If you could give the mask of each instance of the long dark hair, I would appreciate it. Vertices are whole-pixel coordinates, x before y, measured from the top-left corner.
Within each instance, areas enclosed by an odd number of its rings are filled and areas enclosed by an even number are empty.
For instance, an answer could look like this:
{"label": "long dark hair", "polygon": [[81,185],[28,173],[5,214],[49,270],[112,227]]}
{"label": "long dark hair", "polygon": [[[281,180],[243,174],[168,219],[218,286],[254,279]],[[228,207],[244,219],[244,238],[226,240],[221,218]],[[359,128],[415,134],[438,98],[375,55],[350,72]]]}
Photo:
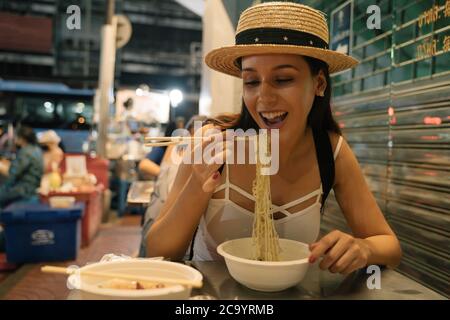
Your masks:
{"label": "long dark hair", "polygon": [[[321,69],[323,71],[327,84],[327,86],[323,97],[317,96],[315,98],[310,112],[307,119],[307,125],[314,129],[323,130],[336,133],[340,135],[342,134],[340,129],[333,117],[331,110],[331,106],[330,102],[331,98],[331,81],[328,66],[325,62],[308,56],[302,56],[308,64],[311,72],[313,76],[318,75]],[[242,106],[241,113],[236,115],[223,115],[218,117],[211,121],[225,129],[229,128],[236,129],[240,128],[244,130],[253,129],[258,130],[259,126],[253,118],[245,105],[244,101],[242,101]],[[237,64],[241,65],[241,60],[239,59]]]}

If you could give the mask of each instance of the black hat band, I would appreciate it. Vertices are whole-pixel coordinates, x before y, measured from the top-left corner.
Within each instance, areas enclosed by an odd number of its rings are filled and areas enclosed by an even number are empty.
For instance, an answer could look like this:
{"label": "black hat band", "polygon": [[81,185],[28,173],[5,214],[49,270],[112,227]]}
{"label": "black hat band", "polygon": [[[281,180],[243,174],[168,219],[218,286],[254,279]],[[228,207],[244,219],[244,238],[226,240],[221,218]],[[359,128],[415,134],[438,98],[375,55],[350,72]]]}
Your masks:
{"label": "black hat band", "polygon": [[328,44],[324,40],[319,37],[309,33],[295,30],[276,28],[257,28],[245,30],[236,35],[236,45],[266,44],[287,45],[305,46],[324,49],[329,49]]}

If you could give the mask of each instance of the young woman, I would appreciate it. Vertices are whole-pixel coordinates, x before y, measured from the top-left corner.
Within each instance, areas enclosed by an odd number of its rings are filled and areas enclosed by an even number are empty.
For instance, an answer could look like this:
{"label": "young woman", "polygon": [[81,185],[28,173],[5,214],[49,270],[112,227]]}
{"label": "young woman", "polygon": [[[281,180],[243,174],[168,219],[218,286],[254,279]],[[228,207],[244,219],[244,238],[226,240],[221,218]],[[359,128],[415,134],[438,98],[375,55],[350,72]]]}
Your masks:
{"label": "young woman", "polygon": [[[310,264],[321,258],[320,268],[346,274],[370,264],[379,264],[394,267],[399,263],[401,252],[398,240],[386,221],[366,183],[357,161],[333,119],[330,108],[331,86],[329,74],[349,68],[357,64],[356,59],[328,49],[328,30],[326,20],[320,12],[304,5],[291,3],[271,2],[248,8],[240,17],[236,37],[236,45],[214,50],[207,55],[206,62],[212,69],[243,78],[243,106],[241,114],[219,123],[219,128],[247,128],[279,129],[279,171],[270,177],[271,185],[274,221],[279,237],[310,243]],[[158,219],[149,231],[147,245],[148,255],[177,259],[183,256],[195,233],[193,251],[194,259],[208,260],[220,259],[215,250],[218,244],[226,240],[252,236],[254,200],[251,190],[256,166],[248,164],[226,164],[220,173],[222,164],[181,164],[173,187]],[[353,234],[348,234],[335,230],[318,240],[322,203],[328,191],[326,182],[330,180],[337,200]],[[323,175],[331,168],[335,168],[326,180]],[[317,155],[328,152],[324,162]],[[223,147],[224,155],[228,151]]]}

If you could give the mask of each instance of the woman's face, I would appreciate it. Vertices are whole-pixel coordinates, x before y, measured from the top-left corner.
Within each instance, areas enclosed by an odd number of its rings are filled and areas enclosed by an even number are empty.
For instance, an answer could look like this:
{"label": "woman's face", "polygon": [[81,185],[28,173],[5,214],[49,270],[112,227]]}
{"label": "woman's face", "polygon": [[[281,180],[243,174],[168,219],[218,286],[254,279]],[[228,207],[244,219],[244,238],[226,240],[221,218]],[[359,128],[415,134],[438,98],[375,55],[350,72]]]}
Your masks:
{"label": "woman's face", "polygon": [[322,71],[317,76],[312,75],[308,64],[304,58],[298,55],[280,54],[273,54],[269,55],[259,55],[244,57],[242,61],[243,95],[244,102],[253,118],[262,129],[280,129],[280,141],[297,136],[306,128],[307,117],[311,109],[315,96],[325,91],[326,81]]}

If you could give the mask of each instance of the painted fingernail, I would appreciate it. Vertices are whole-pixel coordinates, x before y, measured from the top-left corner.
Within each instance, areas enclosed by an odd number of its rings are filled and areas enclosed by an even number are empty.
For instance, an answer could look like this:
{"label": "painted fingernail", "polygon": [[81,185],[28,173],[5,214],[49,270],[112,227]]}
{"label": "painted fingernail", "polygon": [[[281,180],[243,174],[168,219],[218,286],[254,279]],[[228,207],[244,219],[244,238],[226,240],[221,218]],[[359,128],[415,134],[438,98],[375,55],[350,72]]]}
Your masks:
{"label": "painted fingernail", "polygon": [[219,178],[218,177],[220,176],[220,174],[217,170],[213,175],[213,177],[211,177],[215,180]]}
{"label": "painted fingernail", "polygon": [[316,260],[316,258],[312,256],[309,257],[309,262],[312,263],[314,263]]}

